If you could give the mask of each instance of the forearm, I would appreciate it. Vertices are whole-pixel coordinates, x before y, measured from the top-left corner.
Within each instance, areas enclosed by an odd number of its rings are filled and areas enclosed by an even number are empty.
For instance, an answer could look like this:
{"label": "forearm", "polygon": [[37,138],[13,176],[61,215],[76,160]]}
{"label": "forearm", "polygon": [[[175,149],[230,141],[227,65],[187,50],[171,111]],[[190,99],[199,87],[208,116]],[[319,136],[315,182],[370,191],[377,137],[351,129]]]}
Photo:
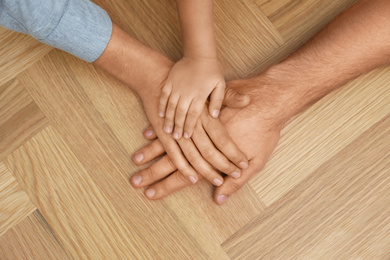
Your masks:
{"label": "forearm", "polygon": [[72,54],[88,62],[93,62],[102,54],[110,38],[112,30],[112,23],[107,13],[101,8],[88,0],[0,0],[0,25],[12,30],[27,34],[37,39],[42,42]]}
{"label": "forearm", "polygon": [[274,102],[279,103],[281,120],[287,120],[292,116],[302,111],[308,106],[338,87],[366,72],[390,62],[390,2],[386,0],[366,0],[357,4],[338,17],[315,37],[291,56],[279,64],[272,67],[261,76],[263,81],[272,82],[273,92],[280,94],[279,99]]}
{"label": "forearm", "polygon": [[170,69],[173,64],[168,58],[156,51],[141,43],[114,24],[111,38],[104,52],[94,63],[96,65],[100,67],[124,83],[142,97],[155,93],[157,97],[160,93],[158,87],[161,87],[162,83],[166,78]]}
{"label": "forearm", "polygon": [[217,58],[214,30],[214,5],[213,0],[176,0],[179,16],[181,28],[184,52],[184,56],[192,58]]}

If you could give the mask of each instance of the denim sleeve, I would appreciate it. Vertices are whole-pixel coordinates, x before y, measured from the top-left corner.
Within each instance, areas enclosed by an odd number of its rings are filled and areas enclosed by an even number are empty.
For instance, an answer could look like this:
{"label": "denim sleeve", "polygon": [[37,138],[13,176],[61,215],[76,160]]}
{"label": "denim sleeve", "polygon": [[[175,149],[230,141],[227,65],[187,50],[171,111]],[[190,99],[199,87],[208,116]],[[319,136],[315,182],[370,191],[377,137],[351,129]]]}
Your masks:
{"label": "denim sleeve", "polygon": [[111,36],[112,30],[112,23],[110,18],[106,12],[101,8],[88,0],[0,0],[0,25],[9,29],[23,33],[28,34],[42,42],[70,53],[88,62],[93,62],[102,54],[106,47]]}

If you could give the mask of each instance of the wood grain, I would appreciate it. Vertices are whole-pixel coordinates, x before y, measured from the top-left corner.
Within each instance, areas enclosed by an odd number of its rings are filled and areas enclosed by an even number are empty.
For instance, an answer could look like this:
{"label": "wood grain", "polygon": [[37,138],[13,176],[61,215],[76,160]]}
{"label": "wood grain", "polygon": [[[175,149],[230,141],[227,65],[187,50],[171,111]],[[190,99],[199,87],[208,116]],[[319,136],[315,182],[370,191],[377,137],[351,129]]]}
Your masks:
{"label": "wood grain", "polygon": [[283,38],[284,43],[272,53],[259,61],[251,70],[247,72],[247,76],[253,76],[266,69],[271,65],[279,62],[296,50],[311,38],[335,17],[344,10],[356,2],[358,0],[327,1],[317,0],[255,0],[255,2],[263,12]]}
{"label": "wood grain", "polygon": [[[152,209],[152,204],[145,204],[129,192],[132,196],[118,192],[124,190],[117,187],[110,187],[110,193],[109,197],[100,190],[104,187],[97,185],[98,181],[97,174],[108,174],[95,172],[90,175],[77,159],[53,128],[48,127],[6,158],[5,164],[10,166],[16,177],[38,208],[58,238],[69,251],[74,258],[148,259],[163,252],[161,259],[168,259],[170,255],[176,255],[178,259],[188,255],[194,257],[204,257],[204,253],[201,248],[197,248],[185,233],[181,232],[181,226],[176,224],[177,220],[162,207]],[[149,236],[145,234],[153,234],[159,229],[164,238],[163,242],[158,235]],[[113,184],[124,183],[120,178],[116,178]],[[120,204],[122,210],[114,208],[114,204]],[[131,191],[130,185],[126,184],[126,191]],[[176,242],[175,237],[180,237],[180,244]],[[106,187],[110,182],[105,182]],[[112,171],[110,175],[116,175]],[[137,205],[133,201],[138,201]]]}
{"label": "wood grain", "polygon": [[[284,41],[278,32],[252,0],[235,1],[217,0],[215,3],[215,25],[217,45],[222,68],[227,78],[230,79],[244,76],[251,69],[269,54],[278,48]],[[104,7],[111,16],[114,21],[138,39],[155,49],[160,51],[174,60],[180,59],[182,51],[180,36],[180,29],[174,0],[162,1],[155,1],[151,0],[143,1],[106,1],[96,0],[95,2]]]}
{"label": "wood grain", "polygon": [[43,44],[33,38],[29,36],[8,30],[0,26],[0,86],[12,79],[18,74],[33,64],[46,54],[54,48]]}
{"label": "wood grain", "polygon": [[367,131],[360,137],[330,159],[314,172],[298,186],[269,208],[267,212],[255,219],[224,243],[223,246],[232,259],[389,259],[390,255],[390,147],[388,143],[390,139],[390,113],[385,119],[379,122]]}
{"label": "wood grain", "polygon": [[343,89],[329,95],[315,104],[288,125],[284,130],[284,134],[274,155],[263,171],[252,179],[250,183],[268,207],[308,176],[330,158],[336,154],[376,123],[390,113],[390,68],[381,68],[355,80]]}
{"label": "wood grain", "polygon": [[12,229],[0,237],[0,255],[3,260],[27,259],[32,260],[55,259],[61,260],[70,259],[75,259],[67,252],[56,238],[42,216],[38,211],[36,211]]}
{"label": "wood grain", "polygon": [[27,194],[22,189],[15,179],[11,173],[1,161],[0,163],[0,237],[11,228],[28,216],[33,212],[36,208],[31,201]]}
{"label": "wood grain", "polygon": [[322,28],[334,18],[338,14],[357,1],[357,0],[330,1],[312,0],[302,0],[298,1],[294,0],[287,0],[283,1],[277,0],[255,0],[256,3],[272,23],[285,40],[289,41],[293,38],[300,39],[301,41],[305,41]]}
{"label": "wood grain", "polygon": [[48,122],[46,118],[25,89],[21,86],[17,80],[12,80],[0,87],[0,160],[6,156],[19,146],[29,139],[42,129],[47,126]]}
{"label": "wood grain", "polygon": [[[382,68],[364,76],[328,96],[289,123],[284,131],[280,145],[267,167],[223,206],[218,206],[211,200],[213,187],[204,181],[159,201],[148,201],[141,190],[134,189],[129,183],[129,177],[140,169],[131,162],[132,153],[147,143],[141,132],[148,124],[139,99],[132,91],[102,71],[70,55],[43,45],[30,37],[0,29],[0,142],[0,200],[0,212],[6,212],[5,225],[8,231],[0,237],[0,259],[389,259],[390,230],[389,209],[390,119],[389,94],[390,68]],[[216,0],[216,35],[221,64],[228,79],[256,73],[286,56],[301,45],[340,12],[355,1],[285,0]],[[176,60],[182,55],[179,25],[174,0],[152,1],[95,0],[110,13],[113,21],[144,43]],[[21,203],[22,187],[30,203]],[[30,205],[39,210],[31,215]]]}
{"label": "wood grain", "polygon": [[[141,135],[141,130],[138,126],[146,126],[147,122],[138,100],[128,88],[120,84],[89,65],[79,62],[74,58],[61,52],[54,51],[25,73],[21,74],[19,78],[28,89],[50,121],[51,125],[57,130],[88,172],[92,173],[94,179],[118,209],[125,216],[134,214],[130,209],[138,207],[140,203],[146,206],[145,213],[151,211],[162,210],[161,215],[172,215],[176,217],[173,223],[179,223],[190,235],[193,230],[198,235],[191,238],[204,246],[200,247],[213,257],[217,253],[223,253],[219,246],[221,242],[255,216],[263,207],[255,193],[247,187],[244,197],[238,197],[225,207],[218,207],[212,202],[209,184],[202,188],[210,191],[199,196],[199,188],[187,189],[186,195],[182,195],[182,199],[168,203],[163,202],[150,202],[146,201],[141,191],[135,190],[128,183],[129,174],[139,169],[130,163],[130,156],[135,149],[145,143]],[[136,218],[141,222],[145,219],[153,220],[153,216],[140,216]],[[201,228],[194,229],[193,222],[202,223]],[[117,198],[129,198],[124,208],[122,201]],[[239,212],[239,216],[228,214],[231,210]],[[182,237],[174,238],[176,244],[179,238],[183,244]],[[177,215],[184,216],[182,220],[177,220]],[[223,232],[218,230],[219,226],[224,226]],[[211,220],[221,222],[217,226]],[[198,203],[192,202],[194,197]]]}

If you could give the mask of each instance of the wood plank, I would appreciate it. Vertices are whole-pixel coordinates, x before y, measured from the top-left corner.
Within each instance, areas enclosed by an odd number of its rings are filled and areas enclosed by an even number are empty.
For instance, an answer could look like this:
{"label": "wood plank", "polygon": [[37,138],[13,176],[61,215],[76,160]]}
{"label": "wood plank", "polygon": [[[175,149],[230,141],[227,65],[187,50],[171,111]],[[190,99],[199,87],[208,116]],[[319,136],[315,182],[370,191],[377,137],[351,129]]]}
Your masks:
{"label": "wood plank", "polygon": [[[252,69],[263,59],[281,45],[284,41],[272,24],[258,7],[252,0],[235,1],[233,0],[215,0],[215,25],[217,45],[222,68],[226,77],[230,79],[244,76],[248,71]],[[94,1],[108,11],[113,21],[120,25],[124,29],[141,41],[167,55],[174,60],[180,59],[182,51],[180,36],[180,29],[174,0],[164,1],[156,1],[152,0],[140,1],[106,1],[97,0]]]}
{"label": "wood plank", "polygon": [[[206,255],[196,242],[183,231],[179,220],[168,210],[140,199],[125,181],[113,171],[105,172],[88,172],[79,161],[52,127],[48,127],[10,155],[5,160],[5,164],[10,168],[52,228],[56,236],[75,259],[84,258],[99,259],[104,258],[115,259],[119,258],[128,259],[151,259],[157,257],[164,259],[181,259],[185,257],[196,258],[206,258]],[[105,175],[105,182],[101,183],[99,175]]]}
{"label": "wood plank", "polygon": [[254,220],[222,245],[232,259],[379,259],[389,259],[390,255],[390,146],[390,113],[386,118],[371,128],[356,140],[330,159],[297,187],[286,195],[266,212]]}
{"label": "wood plank", "polygon": [[43,44],[31,37],[26,35],[8,30],[0,26],[0,86],[4,84],[17,76],[21,72],[33,64],[42,57],[46,54],[53,49],[53,48]]}
{"label": "wood plank", "polygon": [[1,161],[0,164],[0,237],[8,230],[17,224],[32,213],[36,208],[30,199],[25,191],[23,191],[19,184],[16,181],[16,180],[11,173]]}
{"label": "wood plank", "polygon": [[303,0],[299,1],[289,0],[255,0],[256,3],[287,42],[293,38],[297,38],[301,40],[307,40],[328,23],[343,10],[347,8],[358,0],[325,1],[319,0]]}
{"label": "wood plank", "polygon": [[[141,130],[148,124],[139,101],[129,89],[101,72],[69,55],[54,51],[20,77],[49,119],[51,124],[57,130],[86,169],[95,175],[94,179],[109,197],[113,199],[115,206],[127,216],[135,214],[128,210],[133,207],[139,207],[140,202],[153,211],[162,210],[162,215],[172,214],[176,217],[182,215],[182,219],[174,221],[188,232],[195,232],[198,236],[193,235],[191,239],[205,246],[200,248],[212,256],[223,257],[224,253],[220,248],[220,243],[251,219],[264,207],[253,190],[248,187],[242,191],[248,196],[239,196],[224,207],[218,207],[212,202],[211,188],[208,184],[183,191],[181,199],[156,202],[146,201],[141,191],[133,189],[129,184],[128,180],[130,172],[135,172],[140,169],[130,162],[130,157],[136,148],[140,147],[146,143],[142,136]],[[132,198],[127,202],[134,205],[124,207],[122,202],[115,200],[119,197]],[[195,221],[203,224],[196,228],[191,224]],[[227,214],[232,211],[238,211],[237,215]],[[207,191],[200,195],[199,188]],[[141,219],[154,219],[149,216]],[[198,203],[193,204],[194,197]],[[106,172],[111,172],[109,177]],[[47,75],[53,75],[50,79]]]}
{"label": "wood plank", "polygon": [[279,62],[288,56],[310,39],[335,17],[358,0],[327,1],[315,0],[302,0],[298,1],[288,0],[255,0],[255,2],[273,24],[275,28],[282,36],[285,42],[271,54],[259,61],[257,65],[245,76],[254,76],[268,68],[271,65]]}
{"label": "wood plank", "polygon": [[265,168],[251,180],[250,184],[256,191],[267,206],[271,205],[314,171],[373,125],[390,113],[390,66],[372,72],[355,80],[339,91],[325,97],[295,119],[284,129],[282,138],[273,156]]}
{"label": "wood plank", "polygon": [[[69,66],[64,65],[71,75],[78,81],[80,86],[85,93],[88,99],[121,144],[127,153],[131,154],[135,151],[135,147],[143,147],[147,142],[143,139],[141,130],[147,126],[147,120],[145,116],[139,99],[125,86],[115,81],[109,76],[105,77],[102,73],[80,63],[75,64],[64,55],[62,61],[73,65]],[[205,182],[179,193],[167,200],[167,205],[176,210],[174,214],[191,217],[191,221],[183,223],[191,230],[210,233],[219,244],[235,232],[243,225],[264,209],[264,205],[259,199],[256,193],[249,186],[245,187],[241,192],[224,207],[219,207],[211,200],[212,196],[212,186]],[[240,213],[239,217],[227,214],[232,210]],[[195,230],[192,223],[201,222]],[[206,246],[210,246],[210,241],[206,240],[207,242]],[[185,205],[197,205],[189,208]],[[68,91],[70,84],[66,83]],[[58,108],[56,113],[62,113]],[[207,220],[203,219],[207,216]]]}
{"label": "wood plank", "polygon": [[12,229],[0,237],[0,258],[6,260],[22,260],[27,259],[31,260],[54,259],[62,260],[65,259],[74,259],[62,246],[56,238],[51,229],[45,221],[39,211],[36,211]]}
{"label": "wood plank", "polygon": [[10,153],[41,130],[48,125],[48,121],[25,89],[25,88],[21,86],[17,80],[12,80],[0,87],[0,160],[1,160]]}

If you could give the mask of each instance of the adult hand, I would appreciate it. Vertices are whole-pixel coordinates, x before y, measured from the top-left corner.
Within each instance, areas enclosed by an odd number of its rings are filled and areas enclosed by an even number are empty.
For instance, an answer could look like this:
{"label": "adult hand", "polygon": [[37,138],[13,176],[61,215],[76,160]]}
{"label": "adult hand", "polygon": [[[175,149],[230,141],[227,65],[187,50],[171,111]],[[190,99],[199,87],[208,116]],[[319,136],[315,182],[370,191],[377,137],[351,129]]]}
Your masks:
{"label": "adult hand", "polygon": [[[277,106],[272,106],[278,102],[277,97],[272,95],[272,88],[259,84],[258,79],[249,79],[230,82],[228,85],[230,89],[238,89],[242,92],[250,96],[251,100],[249,105],[241,109],[223,108],[220,119],[224,123],[229,134],[239,147],[245,154],[249,160],[249,167],[242,171],[241,177],[236,179],[226,175],[224,182],[221,186],[217,187],[214,193],[214,199],[216,203],[223,204],[227,198],[243,186],[251,177],[262,169],[270,157],[276,146],[280,137],[280,131],[285,121],[280,117]],[[146,196],[150,199],[160,199],[172,193],[189,185],[188,179],[182,177],[182,175],[173,164],[170,156],[166,155],[149,167],[139,172],[132,177],[131,181],[134,186],[139,188],[151,185],[145,192]],[[163,154],[164,150],[159,139],[146,146],[136,153],[143,154],[145,163]],[[147,129],[145,136],[150,140],[156,137],[151,129]],[[189,140],[183,140],[183,142],[192,142]]]}
{"label": "adult hand", "polygon": [[[208,113],[204,114],[201,120],[197,123],[196,140],[193,144],[191,140],[184,141],[184,139],[180,139],[177,144],[170,134],[165,133],[163,130],[164,119],[159,117],[156,112],[158,108],[158,101],[164,81],[156,82],[155,92],[150,93],[140,92],[140,96],[142,100],[147,115],[161,143],[168,155],[172,158],[171,163],[192,183],[196,183],[200,177],[198,173],[206,178],[215,185],[218,186],[223,183],[223,178],[214,169],[214,167],[236,178],[241,175],[241,169],[236,166],[237,164],[242,168],[246,168],[248,164],[248,160],[229,136],[225,128],[219,121],[211,120],[212,118]],[[226,99],[225,104],[232,107],[241,107],[246,105],[250,102],[248,96],[242,95],[230,89],[226,94]],[[133,158],[135,163],[140,164],[145,163],[145,159],[143,153],[136,153]]]}
{"label": "adult hand", "polygon": [[[198,180],[198,175],[194,168],[200,171],[208,169],[203,166],[210,164],[201,156],[199,156],[191,166],[187,161],[182,152],[189,154],[186,149],[181,149],[172,136],[163,132],[163,119],[157,115],[159,99],[161,95],[162,90],[173,64],[169,59],[145,45],[139,42],[113,23],[113,30],[111,38],[104,52],[94,63],[123,82],[136,92],[141,97],[147,115],[168,155],[170,155],[175,166],[190,180],[194,183]],[[235,153],[227,152],[223,154],[231,161],[226,160],[227,164],[231,164],[231,169],[238,168],[232,163],[241,157],[242,159],[237,162],[247,161],[243,153],[233,146]],[[226,133],[226,136],[209,142],[210,146],[213,147],[213,142],[218,147],[223,146],[218,141],[230,140],[229,142],[233,143]],[[135,158],[138,163],[143,163],[142,155],[138,154]],[[239,100],[238,105],[245,105],[246,100]],[[229,156],[237,154],[241,156],[230,158]]]}

